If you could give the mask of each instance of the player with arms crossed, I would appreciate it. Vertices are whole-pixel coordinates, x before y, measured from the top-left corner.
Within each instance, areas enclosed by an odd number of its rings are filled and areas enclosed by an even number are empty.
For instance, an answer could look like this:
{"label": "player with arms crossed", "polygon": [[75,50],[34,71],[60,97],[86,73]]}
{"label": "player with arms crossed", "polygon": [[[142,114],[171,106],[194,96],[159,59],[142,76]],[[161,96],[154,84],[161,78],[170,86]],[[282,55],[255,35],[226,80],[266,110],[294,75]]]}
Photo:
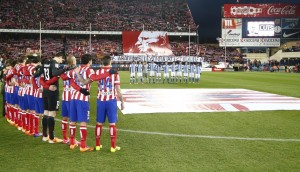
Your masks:
{"label": "player with arms crossed", "polygon": [[137,73],[136,82],[138,85],[138,80],[140,77],[140,82],[143,83],[143,74],[142,76],[143,64],[142,66],[141,61],[139,61],[137,65]]}
{"label": "player with arms crossed", "polygon": [[[99,80],[98,84],[98,88],[97,111],[97,124],[95,129],[96,141],[96,150],[100,150],[102,147],[101,143],[100,145],[100,140],[102,133],[102,126],[105,121],[107,116],[109,123],[109,130],[111,141],[111,152],[115,152],[121,148],[117,146],[116,145],[117,131],[116,127],[116,123],[118,119],[117,108],[117,98],[116,100],[117,96],[121,102],[121,108],[123,111],[124,107],[124,102],[120,86],[120,79],[118,74],[112,74],[103,79]],[[96,71],[96,75],[109,73],[111,64],[111,57],[109,56],[104,56],[102,60],[104,67],[99,70]]]}
{"label": "player with arms crossed", "polygon": [[176,72],[177,77],[176,78],[176,84],[179,79],[180,83],[182,82],[182,68],[183,66],[181,60],[178,65],[177,74]]}
{"label": "player with arms crossed", "polygon": [[135,77],[136,73],[136,65],[134,61],[133,60],[129,67],[130,75],[130,84],[134,84],[136,76]]}

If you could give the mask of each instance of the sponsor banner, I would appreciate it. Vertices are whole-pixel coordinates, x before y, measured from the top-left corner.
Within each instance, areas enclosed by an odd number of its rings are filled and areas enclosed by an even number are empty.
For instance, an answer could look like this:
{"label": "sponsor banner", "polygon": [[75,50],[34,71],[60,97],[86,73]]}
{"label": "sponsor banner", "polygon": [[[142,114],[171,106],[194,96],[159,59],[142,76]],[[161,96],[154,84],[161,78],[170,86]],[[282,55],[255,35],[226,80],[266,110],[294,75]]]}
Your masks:
{"label": "sponsor banner", "polygon": [[254,37],[258,38],[261,37],[280,38],[281,36],[281,18],[244,18],[243,21],[243,28],[242,37],[245,38],[250,38]]}
{"label": "sponsor banner", "polygon": [[234,72],[234,69],[232,68],[225,68],[224,71],[229,72]]}
{"label": "sponsor banner", "polygon": [[145,55],[164,56],[168,56],[173,55],[169,41],[168,35],[167,32],[161,31],[123,31],[122,33],[123,47],[123,53],[126,55]]}
{"label": "sponsor banner", "polygon": [[212,72],[212,68],[201,68],[202,72]]}
{"label": "sponsor banner", "polygon": [[227,18],[235,18],[256,17],[283,17],[281,18],[288,17],[296,17],[300,16],[300,4],[224,4],[224,17]]}
{"label": "sponsor banner", "polygon": [[212,68],[212,72],[223,72],[224,68]]}
{"label": "sponsor banner", "polygon": [[[298,98],[283,96],[280,95],[262,92],[244,89],[122,89],[125,105],[125,109],[121,111],[124,114],[134,114],[155,113],[198,112],[225,112],[230,111],[232,112],[247,111],[282,110],[300,110],[300,99]],[[120,101],[118,101],[118,106],[120,109]]]}
{"label": "sponsor banner", "polygon": [[300,39],[300,18],[283,18],[282,21],[282,39]]}
{"label": "sponsor banner", "polygon": [[239,39],[220,39],[219,42],[219,46],[223,47],[227,46],[225,47],[279,47],[280,45],[280,38],[243,38]]}
{"label": "sponsor banner", "polygon": [[176,61],[189,62],[203,62],[204,58],[203,57],[189,56],[174,56],[170,57],[164,56],[133,56],[125,55],[123,56],[112,56],[112,61],[115,62],[123,62],[140,61],[144,61],[151,62],[149,61],[160,62],[172,62]]}
{"label": "sponsor banner", "polygon": [[222,21],[222,38],[232,39],[237,38],[242,38],[242,19],[225,18],[223,18]]}

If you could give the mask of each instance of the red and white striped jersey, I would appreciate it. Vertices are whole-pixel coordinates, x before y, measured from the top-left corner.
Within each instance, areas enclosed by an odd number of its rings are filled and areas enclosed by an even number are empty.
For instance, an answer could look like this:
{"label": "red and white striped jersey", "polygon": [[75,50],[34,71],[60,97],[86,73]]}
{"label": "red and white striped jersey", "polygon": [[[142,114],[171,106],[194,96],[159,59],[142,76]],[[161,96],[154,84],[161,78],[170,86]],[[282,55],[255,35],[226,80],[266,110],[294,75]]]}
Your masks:
{"label": "red and white striped jersey", "polygon": [[28,66],[24,67],[25,68],[23,69],[28,71],[24,72],[25,76],[24,76],[27,81],[28,81],[30,82],[26,84],[26,90],[25,94],[32,96],[34,96],[34,90],[31,82],[35,71],[35,65],[29,64]]}
{"label": "red and white striped jersey", "polygon": [[[14,86],[11,86],[12,80],[12,78],[6,80],[7,84],[5,86],[5,92],[8,93],[13,93],[14,89]],[[14,71],[12,70],[14,69],[9,69],[5,74],[5,76],[11,76],[9,75],[13,76]]]}
{"label": "red and white striped jersey", "polygon": [[63,90],[62,97],[62,101],[70,101],[71,99],[71,90],[70,79],[66,79],[68,80],[63,80]]}
{"label": "red and white striped jersey", "polygon": [[[118,74],[113,74],[111,75],[110,75],[105,78],[98,81],[98,94],[97,98],[101,101],[106,101],[116,99],[116,91],[115,87],[116,85],[120,85],[120,79]],[[108,67],[104,67],[96,71],[96,75],[105,74],[105,73],[109,73],[110,68]]]}
{"label": "red and white striped jersey", "polygon": [[35,89],[34,90],[34,97],[38,98],[42,98],[42,92],[39,92],[39,88],[42,89],[42,86],[40,82],[40,77],[37,77],[32,80],[36,83],[32,83],[34,84],[32,85],[36,84],[37,88]]}
{"label": "red and white striped jersey", "polygon": [[16,64],[14,68],[14,70],[15,76],[14,76],[18,84],[18,86],[21,82],[23,78],[22,70],[24,66],[23,64]]}
{"label": "red and white striped jersey", "polygon": [[[90,78],[91,75],[95,73],[93,69],[88,66],[84,65],[81,65],[80,68],[80,74],[84,80]],[[79,91],[75,90],[72,86],[71,93],[71,98],[72,100],[76,100],[89,101],[90,96],[86,96]],[[70,79],[71,77],[75,83],[80,87],[88,90],[89,92],[90,90],[90,84],[87,84],[85,85],[80,82],[74,70],[70,71],[69,72],[67,75],[69,75]]]}

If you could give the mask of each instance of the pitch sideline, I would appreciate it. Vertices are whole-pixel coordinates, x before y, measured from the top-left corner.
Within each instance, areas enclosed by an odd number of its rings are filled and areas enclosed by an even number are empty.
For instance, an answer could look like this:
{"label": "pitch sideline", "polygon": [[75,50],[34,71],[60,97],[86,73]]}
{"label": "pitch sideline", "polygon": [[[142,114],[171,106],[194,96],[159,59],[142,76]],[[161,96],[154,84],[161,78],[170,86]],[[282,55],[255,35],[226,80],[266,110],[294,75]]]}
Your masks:
{"label": "pitch sideline", "polygon": [[[195,138],[214,139],[232,140],[236,140],[255,141],[261,141],[280,142],[300,142],[300,139],[289,139],[271,138],[251,138],[235,137],[217,136],[201,135],[197,135],[179,134],[168,133],[154,132],[141,131],[122,129],[117,129],[117,131],[132,133],[143,134],[153,135],[168,136],[178,137]],[[95,128],[95,126],[89,125],[86,126],[89,128]],[[61,122],[63,120],[57,119],[54,120]],[[108,128],[104,127],[103,128],[103,129],[108,130]]]}

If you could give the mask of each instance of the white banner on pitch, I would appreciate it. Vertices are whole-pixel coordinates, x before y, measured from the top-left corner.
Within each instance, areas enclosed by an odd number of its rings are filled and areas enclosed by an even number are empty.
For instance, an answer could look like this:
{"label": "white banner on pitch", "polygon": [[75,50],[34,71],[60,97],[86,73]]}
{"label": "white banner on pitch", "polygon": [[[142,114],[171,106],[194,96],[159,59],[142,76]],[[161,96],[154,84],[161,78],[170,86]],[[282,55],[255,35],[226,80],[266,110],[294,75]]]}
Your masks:
{"label": "white banner on pitch", "polygon": [[[125,103],[125,109],[121,111],[124,114],[159,113],[191,112],[214,112],[237,111],[252,111],[275,110],[300,110],[300,98],[289,97],[280,95],[256,91],[244,89],[124,89],[122,90]],[[120,109],[120,103],[118,100],[118,106]]]}

